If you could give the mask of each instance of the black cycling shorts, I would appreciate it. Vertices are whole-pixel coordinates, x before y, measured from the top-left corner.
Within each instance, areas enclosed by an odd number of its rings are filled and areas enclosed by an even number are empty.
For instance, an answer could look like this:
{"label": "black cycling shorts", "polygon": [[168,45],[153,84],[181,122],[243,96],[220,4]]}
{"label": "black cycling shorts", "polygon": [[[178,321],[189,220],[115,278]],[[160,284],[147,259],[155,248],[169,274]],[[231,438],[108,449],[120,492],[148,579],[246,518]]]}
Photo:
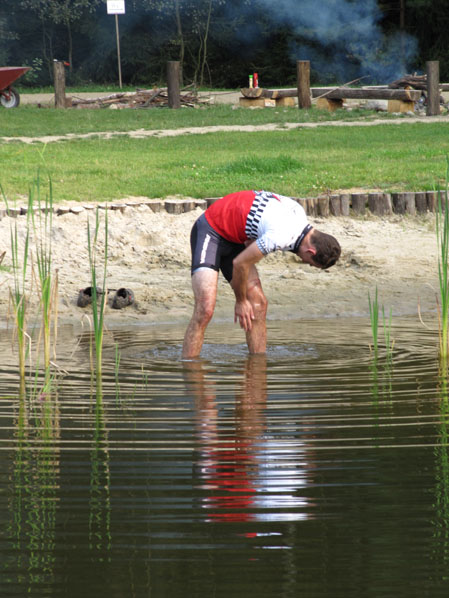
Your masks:
{"label": "black cycling shorts", "polygon": [[228,282],[231,282],[233,269],[233,259],[241,252],[245,249],[245,245],[229,242],[221,236],[209,225],[203,213],[197,220],[193,226],[190,239],[192,255],[192,261],[191,270],[192,274],[199,268],[210,268],[216,271],[221,271]]}

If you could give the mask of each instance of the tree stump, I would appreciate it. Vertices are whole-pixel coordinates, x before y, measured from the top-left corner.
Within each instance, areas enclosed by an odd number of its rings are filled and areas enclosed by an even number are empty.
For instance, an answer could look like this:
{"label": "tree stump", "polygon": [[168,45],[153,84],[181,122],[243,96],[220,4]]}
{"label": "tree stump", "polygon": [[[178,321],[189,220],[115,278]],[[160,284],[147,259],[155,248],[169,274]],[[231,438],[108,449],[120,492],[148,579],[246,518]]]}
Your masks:
{"label": "tree stump", "polygon": [[342,194],[340,195],[340,199],[341,215],[344,217],[349,217],[350,213],[350,195],[348,194]]}
{"label": "tree stump", "polygon": [[358,215],[364,215],[366,207],[367,199],[367,194],[357,193],[355,194],[351,194],[351,204],[353,212]]}
{"label": "tree stump", "polygon": [[428,208],[427,203],[427,197],[425,192],[419,192],[415,193],[415,201],[416,211],[421,214],[426,213]]}

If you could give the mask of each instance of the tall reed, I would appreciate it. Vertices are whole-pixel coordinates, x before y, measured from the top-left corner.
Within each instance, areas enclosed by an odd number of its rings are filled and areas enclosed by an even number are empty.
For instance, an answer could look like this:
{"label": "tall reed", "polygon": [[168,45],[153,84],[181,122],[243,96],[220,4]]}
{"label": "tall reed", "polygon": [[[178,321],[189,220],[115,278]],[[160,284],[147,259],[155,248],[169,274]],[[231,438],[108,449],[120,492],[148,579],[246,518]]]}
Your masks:
{"label": "tall reed", "polygon": [[448,159],[446,175],[446,187],[445,191],[438,190],[438,204],[436,214],[436,232],[439,255],[438,260],[439,289],[440,293],[437,303],[438,313],[440,358],[447,361],[449,350],[449,335],[448,331],[449,317],[449,259],[448,255],[449,247],[449,221],[448,198],[449,162]]}
{"label": "tall reed", "polygon": [[[30,232],[28,224],[27,225],[22,252],[20,247],[17,222],[14,218],[14,226],[11,218],[10,233],[11,257],[13,273],[13,289],[10,290],[10,295],[16,328],[19,363],[19,371],[21,391],[24,390],[26,367],[26,359],[30,337],[27,331],[27,326],[28,306],[29,298],[26,291],[26,281],[29,264],[30,242]],[[10,209],[7,198],[0,185],[0,191],[6,206],[8,213]]]}
{"label": "tall reed", "polygon": [[378,290],[376,285],[374,300],[371,300],[371,296],[369,292],[368,293],[369,309],[371,329],[373,342],[372,350],[373,350],[375,360],[377,360],[378,354],[378,337],[379,315]]}
{"label": "tall reed", "polygon": [[49,189],[43,201],[41,197],[41,187],[39,173],[29,193],[28,210],[32,221],[36,247],[36,260],[40,293],[40,304],[42,320],[41,334],[44,346],[44,363],[46,375],[46,380],[50,380],[50,371],[52,339],[51,334],[53,329],[54,336],[53,343],[56,344],[57,328],[57,310],[58,276],[52,270],[52,244],[51,240],[53,209],[53,203],[52,182],[49,178]]}
{"label": "tall reed", "polygon": [[379,306],[378,295],[378,289],[376,285],[374,299],[371,299],[370,293],[368,293],[370,320],[373,342],[372,349],[376,362],[379,354],[379,313],[382,312],[382,321],[386,359],[387,363],[391,365],[394,342],[391,336],[392,318],[392,311],[390,307],[388,319],[386,316],[384,306]]}
{"label": "tall reed", "polygon": [[92,232],[89,219],[87,225],[88,249],[92,294],[92,310],[93,326],[95,345],[95,369],[97,389],[101,388],[102,370],[102,358],[104,327],[104,316],[107,294],[106,287],[108,252],[108,209],[104,210],[104,246],[103,269],[103,277],[102,286],[98,288],[98,275],[97,258],[98,250],[97,246],[99,238],[100,224],[100,209],[96,208],[95,226]]}

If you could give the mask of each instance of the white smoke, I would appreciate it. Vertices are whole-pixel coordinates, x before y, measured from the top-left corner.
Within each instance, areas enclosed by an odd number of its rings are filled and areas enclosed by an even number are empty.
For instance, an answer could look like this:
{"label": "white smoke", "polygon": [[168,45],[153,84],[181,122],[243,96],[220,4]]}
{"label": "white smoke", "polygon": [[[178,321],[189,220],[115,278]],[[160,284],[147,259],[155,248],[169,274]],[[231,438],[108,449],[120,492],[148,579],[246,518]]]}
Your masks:
{"label": "white smoke", "polygon": [[272,15],[273,21],[290,26],[302,41],[292,47],[292,59],[311,60],[311,67],[323,77],[341,82],[358,77],[370,79],[372,83],[385,83],[400,77],[409,71],[417,52],[417,42],[413,37],[401,32],[389,35],[385,34],[380,25],[382,14],[375,0],[259,0]]}

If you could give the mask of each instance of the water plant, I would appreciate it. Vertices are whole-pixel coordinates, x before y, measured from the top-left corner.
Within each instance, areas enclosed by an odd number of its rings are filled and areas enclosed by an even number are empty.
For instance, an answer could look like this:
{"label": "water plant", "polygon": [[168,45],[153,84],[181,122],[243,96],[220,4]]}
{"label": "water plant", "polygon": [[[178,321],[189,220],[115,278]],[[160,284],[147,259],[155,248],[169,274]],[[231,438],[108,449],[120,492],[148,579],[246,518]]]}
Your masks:
{"label": "water plant", "polygon": [[375,360],[377,360],[378,354],[378,337],[379,315],[378,292],[377,286],[376,286],[374,299],[372,300],[369,291],[368,293],[369,309],[371,329],[373,342],[372,349],[374,356]]}
{"label": "water plant", "polygon": [[439,253],[438,262],[439,290],[439,301],[437,301],[439,332],[439,342],[440,358],[446,361],[449,353],[449,259],[448,255],[449,247],[449,221],[448,198],[449,158],[447,164],[446,183],[446,187],[445,191],[438,190],[438,204],[436,212],[436,233]]}
{"label": "water plant", "polygon": [[391,335],[392,319],[392,309],[390,308],[388,319],[386,316],[385,311],[385,307],[379,305],[378,296],[378,289],[376,285],[374,299],[372,299],[369,291],[368,294],[370,320],[373,343],[371,348],[376,362],[379,355],[379,313],[381,310],[382,316],[382,322],[384,337],[385,354],[387,362],[391,367],[394,342]]}
{"label": "water plant", "polygon": [[108,211],[104,209],[104,246],[103,269],[103,279],[101,287],[98,286],[98,270],[97,265],[99,233],[100,229],[100,209],[97,207],[95,215],[95,226],[92,231],[89,219],[87,223],[88,251],[92,293],[92,314],[93,330],[95,345],[95,369],[97,389],[101,388],[102,370],[102,359],[104,328],[104,315],[106,304],[107,291],[106,290],[107,265],[108,251]]}
{"label": "water plant", "polygon": [[116,404],[119,404],[120,400],[120,389],[119,372],[121,355],[119,350],[119,346],[117,342],[115,345],[115,359],[114,368],[115,386],[116,400]]}
{"label": "water plant", "polygon": [[[29,264],[29,251],[30,235],[29,226],[27,226],[22,251],[20,247],[17,222],[14,218],[14,225],[10,224],[10,234],[11,256],[13,275],[13,287],[10,291],[10,296],[15,323],[15,331],[17,338],[19,366],[19,372],[21,392],[24,390],[26,367],[26,361],[30,337],[27,330],[28,303],[29,299],[26,290],[26,283]],[[10,209],[7,198],[0,185],[0,191],[6,206],[8,213]]]}
{"label": "water plant", "polygon": [[28,212],[31,216],[36,246],[36,261],[40,294],[40,304],[42,320],[41,332],[39,339],[43,336],[44,354],[44,363],[47,381],[50,377],[50,370],[52,339],[51,335],[52,329],[54,334],[53,345],[56,345],[57,327],[57,308],[58,280],[57,271],[54,275],[52,268],[52,255],[51,236],[53,208],[52,182],[49,178],[49,191],[44,200],[41,199],[41,188],[39,173],[29,193]]}

